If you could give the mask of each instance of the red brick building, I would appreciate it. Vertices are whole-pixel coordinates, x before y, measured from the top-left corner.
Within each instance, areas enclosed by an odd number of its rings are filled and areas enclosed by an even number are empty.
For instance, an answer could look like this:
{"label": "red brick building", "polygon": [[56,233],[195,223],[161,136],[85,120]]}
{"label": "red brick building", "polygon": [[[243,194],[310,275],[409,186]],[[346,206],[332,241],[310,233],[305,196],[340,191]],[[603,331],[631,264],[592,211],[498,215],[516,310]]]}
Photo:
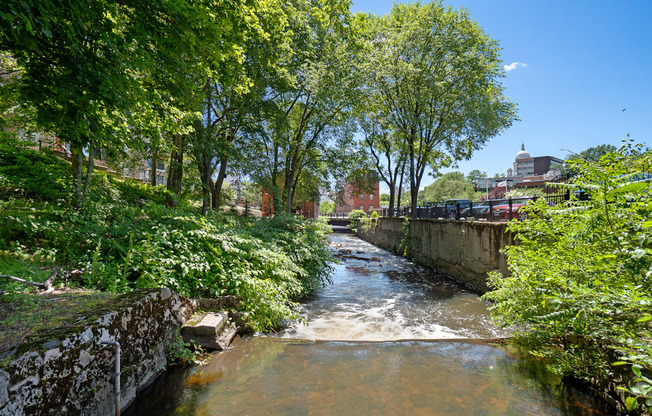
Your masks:
{"label": "red brick building", "polygon": [[347,214],[353,210],[361,210],[365,212],[371,212],[378,209],[380,205],[379,196],[379,183],[376,182],[371,193],[361,191],[356,187],[349,183],[346,184],[344,192],[343,201],[337,201],[336,206],[336,213],[340,213]]}

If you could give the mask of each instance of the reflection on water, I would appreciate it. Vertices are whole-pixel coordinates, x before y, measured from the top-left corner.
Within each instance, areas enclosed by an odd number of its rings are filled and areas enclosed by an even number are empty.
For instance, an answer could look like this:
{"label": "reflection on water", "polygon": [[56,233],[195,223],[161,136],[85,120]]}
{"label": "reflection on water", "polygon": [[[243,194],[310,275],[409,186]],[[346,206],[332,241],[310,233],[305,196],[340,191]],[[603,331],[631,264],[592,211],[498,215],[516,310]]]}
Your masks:
{"label": "reflection on water", "polygon": [[367,340],[374,341],[412,339],[493,338],[509,336],[509,332],[494,327],[490,321],[486,303],[475,294],[454,281],[400,257],[391,254],[351,235],[336,235],[331,236],[332,243],[337,247],[353,254],[356,258],[345,258],[341,264],[336,265],[331,284],[319,292],[301,306],[301,313],[306,319],[306,324],[290,323],[288,328],[280,333],[281,337],[320,340]]}
{"label": "reflection on water", "polygon": [[[255,337],[237,341],[234,348],[216,356],[208,366],[197,369],[187,379],[194,385],[184,388],[189,392],[177,400],[174,411],[163,413],[161,409],[146,414],[199,415],[491,415],[561,415],[603,414],[586,399],[570,396],[563,400],[521,370],[519,361],[504,348],[471,341],[413,341],[369,343],[285,340],[277,338]],[[211,380],[202,386],[201,379]]]}
{"label": "reflection on water", "polygon": [[[532,377],[530,363],[503,347],[478,340],[505,336],[509,333],[493,327],[489,320],[486,304],[474,294],[452,281],[374,247],[352,236],[335,235],[332,241],[359,257],[375,258],[371,260],[346,258],[336,269],[332,283],[302,305],[307,324],[290,323],[280,334],[237,339],[232,349],[215,356],[209,365],[184,372],[168,373],[167,378],[155,385],[147,401],[139,401],[129,414],[140,415],[394,415],[604,415],[599,406],[580,394],[547,387],[546,377]],[[477,340],[454,340],[454,338],[473,338]]]}

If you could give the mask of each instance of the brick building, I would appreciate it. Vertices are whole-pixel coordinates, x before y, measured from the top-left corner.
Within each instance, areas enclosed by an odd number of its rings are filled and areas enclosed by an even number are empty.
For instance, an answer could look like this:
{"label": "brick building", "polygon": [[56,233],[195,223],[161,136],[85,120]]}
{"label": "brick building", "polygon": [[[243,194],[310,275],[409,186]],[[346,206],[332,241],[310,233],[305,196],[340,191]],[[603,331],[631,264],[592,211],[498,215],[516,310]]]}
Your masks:
{"label": "brick building", "polygon": [[362,191],[350,183],[345,184],[344,194],[341,202],[339,199],[336,203],[336,213],[347,214],[353,210],[361,210],[365,212],[371,212],[378,209],[380,205],[379,196],[379,183],[375,182],[372,193]]}

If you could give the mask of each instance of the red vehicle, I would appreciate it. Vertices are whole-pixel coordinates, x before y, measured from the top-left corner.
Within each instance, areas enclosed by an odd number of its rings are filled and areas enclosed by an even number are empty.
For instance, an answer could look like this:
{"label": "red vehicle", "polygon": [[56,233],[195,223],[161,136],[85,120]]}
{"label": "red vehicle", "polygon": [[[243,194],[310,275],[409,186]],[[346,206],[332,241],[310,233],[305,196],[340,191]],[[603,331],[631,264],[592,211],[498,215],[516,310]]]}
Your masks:
{"label": "red vehicle", "polygon": [[[511,218],[518,218],[524,221],[527,217],[526,211],[520,212],[520,209],[536,198],[534,197],[517,197],[510,200],[512,201],[511,208],[512,213]],[[510,220],[510,206],[507,200],[506,203],[499,205],[493,206],[493,220]]]}

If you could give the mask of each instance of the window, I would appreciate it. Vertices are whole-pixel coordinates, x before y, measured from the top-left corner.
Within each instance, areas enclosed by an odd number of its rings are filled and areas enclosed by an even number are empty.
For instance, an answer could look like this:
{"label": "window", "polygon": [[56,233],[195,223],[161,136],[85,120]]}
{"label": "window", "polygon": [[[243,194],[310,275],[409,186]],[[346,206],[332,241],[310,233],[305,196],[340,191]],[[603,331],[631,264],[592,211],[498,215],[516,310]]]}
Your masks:
{"label": "window", "polygon": [[362,200],[364,199],[364,194],[360,194],[360,195],[359,199]]}
{"label": "window", "polygon": [[360,205],[360,210],[364,211],[364,205]]}
{"label": "window", "polygon": [[370,200],[373,200],[374,195],[372,194],[370,194],[369,197]]}
{"label": "window", "polygon": [[372,211],[374,210],[374,206],[372,205],[370,205],[369,210]]}

